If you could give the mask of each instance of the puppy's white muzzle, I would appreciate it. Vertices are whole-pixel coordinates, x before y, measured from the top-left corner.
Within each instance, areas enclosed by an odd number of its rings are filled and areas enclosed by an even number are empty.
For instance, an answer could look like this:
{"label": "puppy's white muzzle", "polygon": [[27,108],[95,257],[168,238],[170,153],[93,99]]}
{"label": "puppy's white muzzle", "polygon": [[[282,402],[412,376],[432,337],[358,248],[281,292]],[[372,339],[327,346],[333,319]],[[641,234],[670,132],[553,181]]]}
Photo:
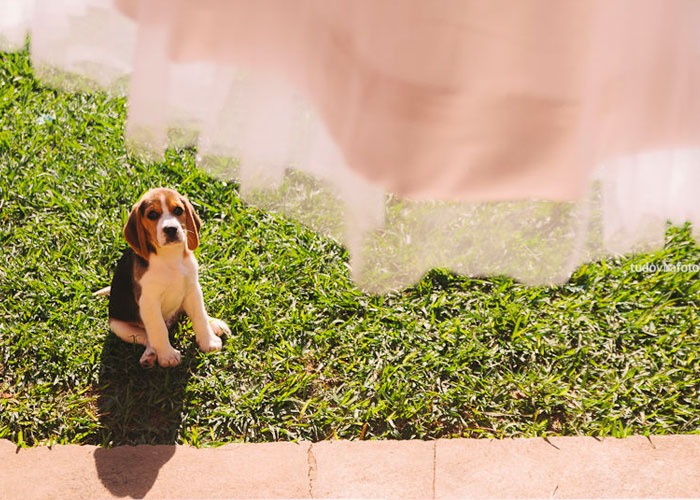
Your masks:
{"label": "puppy's white muzzle", "polygon": [[179,222],[175,217],[167,216],[161,219],[158,230],[158,243],[160,247],[174,244],[178,244],[184,241],[185,232]]}

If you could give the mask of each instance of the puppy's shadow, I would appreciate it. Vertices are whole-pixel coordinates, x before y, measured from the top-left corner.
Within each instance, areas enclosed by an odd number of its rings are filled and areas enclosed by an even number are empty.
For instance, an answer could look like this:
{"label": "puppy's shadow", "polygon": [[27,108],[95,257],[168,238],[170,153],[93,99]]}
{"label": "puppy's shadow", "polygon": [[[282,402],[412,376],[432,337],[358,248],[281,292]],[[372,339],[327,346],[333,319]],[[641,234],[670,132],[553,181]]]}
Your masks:
{"label": "puppy's shadow", "polygon": [[[182,365],[165,369],[159,367],[145,369],[140,366],[139,359],[145,347],[126,343],[110,333],[105,339],[102,352],[98,390],[98,404],[101,426],[98,442],[102,447],[96,450],[94,457],[98,475],[105,486],[116,496],[141,498],[152,488],[160,469],[173,456],[181,425],[183,407],[187,384],[190,377],[193,358],[183,353]],[[133,447],[137,445],[165,445],[154,447]]]}

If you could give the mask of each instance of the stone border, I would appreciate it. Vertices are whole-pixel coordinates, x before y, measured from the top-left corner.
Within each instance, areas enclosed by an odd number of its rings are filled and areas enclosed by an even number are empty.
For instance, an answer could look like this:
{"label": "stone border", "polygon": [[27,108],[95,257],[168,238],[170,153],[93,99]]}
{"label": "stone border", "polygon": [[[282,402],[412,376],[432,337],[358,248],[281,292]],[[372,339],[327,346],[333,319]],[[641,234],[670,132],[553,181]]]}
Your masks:
{"label": "stone border", "polygon": [[0,499],[96,498],[403,498],[439,499],[456,498],[696,498],[700,497],[700,435],[599,439],[587,437],[563,437],[544,439],[444,439],[433,441],[337,441],[290,443],[236,444],[210,449],[198,449],[182,446],[142,446],[107,449],[75,445],[18,449],[10,441],[0,440]]}

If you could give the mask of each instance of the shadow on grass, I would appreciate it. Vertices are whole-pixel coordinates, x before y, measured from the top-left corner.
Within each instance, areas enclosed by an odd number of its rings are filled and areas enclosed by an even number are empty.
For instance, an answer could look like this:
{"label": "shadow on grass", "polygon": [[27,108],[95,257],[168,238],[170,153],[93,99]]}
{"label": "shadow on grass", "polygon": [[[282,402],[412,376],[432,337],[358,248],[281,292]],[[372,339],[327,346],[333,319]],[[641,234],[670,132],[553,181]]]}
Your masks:
{"label": "shadow on grass", "polygon": [[[120,497],[142,498],[152,487],[162,466],[173,456],[181,425],[184,397],[190,374],[191,357],[183,356],[183,363],[176,368],[164,369],[157,367],[145,370],[138,362],[144,347],[125,343],[110,332],[104,342],[100,370],[98,404],[102,429],[96,440],[103,447],[96,449],[94,457],[98,476],[111,493]],[[139,445],[162,445],[156,447]]]}

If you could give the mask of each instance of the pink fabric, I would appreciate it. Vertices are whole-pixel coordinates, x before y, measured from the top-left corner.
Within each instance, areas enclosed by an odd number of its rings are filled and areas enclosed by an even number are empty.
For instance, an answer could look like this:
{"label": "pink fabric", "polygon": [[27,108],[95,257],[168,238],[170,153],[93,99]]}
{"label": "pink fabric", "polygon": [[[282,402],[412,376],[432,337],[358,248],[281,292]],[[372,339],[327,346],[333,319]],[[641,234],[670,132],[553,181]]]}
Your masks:
{"label": "pink fabric", "polygon": [[492,200],[535,198],[562,200],[579,198],[589,183],[592,169],[605,160],[640,151],[696,146],[700,143],[700,3],[694,0],[571,0],[485,1],[363,0],[344,1],[118,0],[119,7],[150,33],[166,32],[168,56],[177,62],[207,60],[255,69],[289,81],[313,103],[351,168],[392,192],[411,197],[465,200]]}
{"label": "pink fabric", "polygon": [[353,276],[366,290],[379,291],[406,286],[436,266],[471,275],[508,274],[527,283],[561,283],[582,261],[661,247],[667,222],[692,222],[697,241],[700,227],[700,1],[689,0],[115,0],[0,0],[0,49],[20,48],[30,26],[32,62],[39,79],[67,90],[103,89],[128,97],[126,140],[136,151],[159,155],[166,146],[196,145],[201,167],[226,180],[237,180],[244,201],[296,218],[348,245]]}

